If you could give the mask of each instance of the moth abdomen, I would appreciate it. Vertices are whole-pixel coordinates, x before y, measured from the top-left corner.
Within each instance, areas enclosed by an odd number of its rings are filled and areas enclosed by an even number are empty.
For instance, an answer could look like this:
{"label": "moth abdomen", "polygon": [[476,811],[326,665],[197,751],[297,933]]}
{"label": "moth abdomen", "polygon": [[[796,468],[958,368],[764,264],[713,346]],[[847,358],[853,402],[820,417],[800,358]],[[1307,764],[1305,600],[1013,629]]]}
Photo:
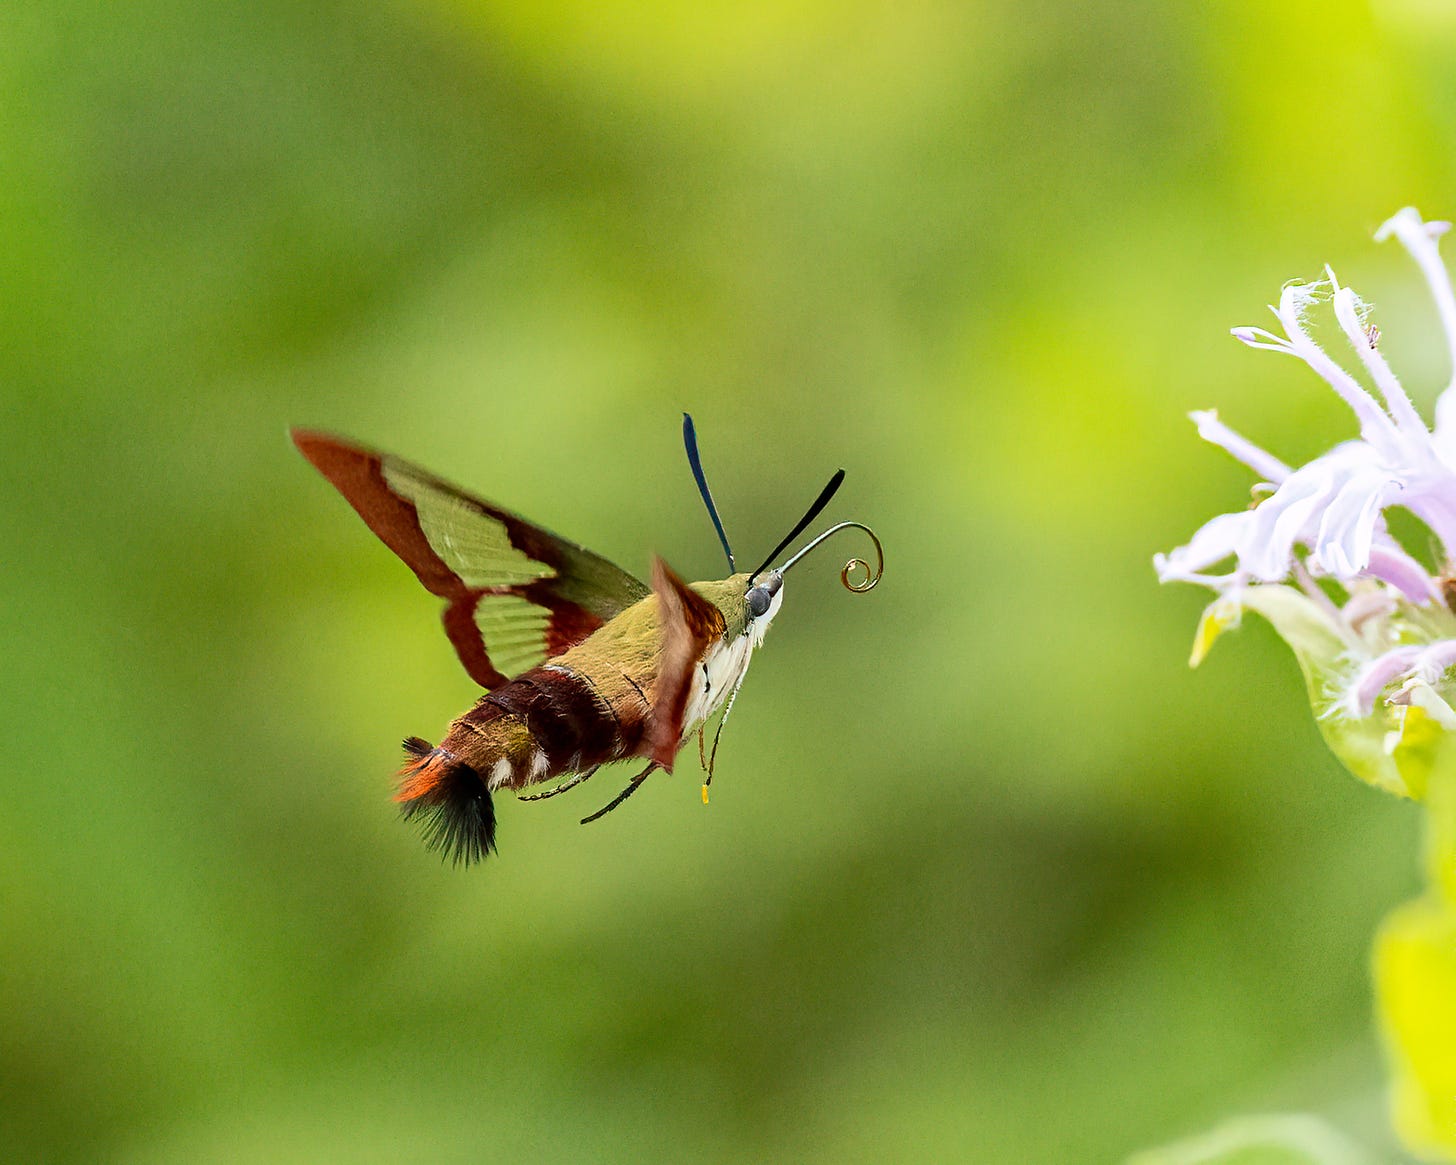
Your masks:
{"label": "moth abdomen", "polygon": [[517,765],[509,778],[491,785],[507,784],[515,788],[630,755],[635,739],[627,740],[619,716],[585,676],[562,664],[549,664],[531,670],[504,687],[484,697],[476,711],[485,705],[512,719],[528,735],[532,749],[528,765]]}
{"label": "moth abdomen", "polygon": [[410,758],[400,770],[401,783],[396,798],[406,819],[420,818],[427,845],[457,863],[471,864],[495,848],[496,819],[490,790],[479,772],[446,748],[433,746],[416,736],[404,740],[404,748]]}

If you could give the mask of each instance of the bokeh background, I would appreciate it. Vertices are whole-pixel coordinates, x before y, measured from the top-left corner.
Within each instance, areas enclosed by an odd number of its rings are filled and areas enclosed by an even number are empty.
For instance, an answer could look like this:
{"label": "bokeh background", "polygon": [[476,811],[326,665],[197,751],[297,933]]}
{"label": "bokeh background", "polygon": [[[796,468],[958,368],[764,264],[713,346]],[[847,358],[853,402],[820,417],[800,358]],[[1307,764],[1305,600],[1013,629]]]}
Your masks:
{"label": "bokeh background", "polygon": [[[1439,2],[1174,4],[758,2],[718,6],[592,2],[21,3],[0,9],[0,615],[7,775],[0,783],[0,1151],[4,1161],[1111,1161],[1247,1111],[1310,1110],[1387,1154],[1366,960],[1377,919],[1418,888],[1416,812],[1348,778],[1319,743],[1292,657],[1254,622],[1195,674],[1184,666],[1202,593],[1157,587],[1148,558],[1248,496],[1249,475],[1195,437],[1184,412],[1206,406],[1292,460],[1354,433],[1352,417],[1306,369],[1231,341],[1289,277],[1335,268],[1377,305],[1384,349],[1427,405],[1448,374],[1421,283],[1403,254],[1369,236],[1399,206],[1456,216],[1456,22]],[[654,551],[694,578],[723,571],[678,444],[681,410],[694,411],[723,517],[745,558],[768,549],[838,464],[851,472],[832,514],[874,524],[890,556],[881,588],[856,598],[834,577],[850,538],[799,569],[725,737],[709,809],[688,764],[598,825],[577,826],[626,772],[539,806],[501,801],[500,856],[468,872],[439,865],[388,801],[400,736],[438,734],[476,695],[439,631],[435,604],[287,443],[288,424],[330,428],[404,454],[645,574]]]}

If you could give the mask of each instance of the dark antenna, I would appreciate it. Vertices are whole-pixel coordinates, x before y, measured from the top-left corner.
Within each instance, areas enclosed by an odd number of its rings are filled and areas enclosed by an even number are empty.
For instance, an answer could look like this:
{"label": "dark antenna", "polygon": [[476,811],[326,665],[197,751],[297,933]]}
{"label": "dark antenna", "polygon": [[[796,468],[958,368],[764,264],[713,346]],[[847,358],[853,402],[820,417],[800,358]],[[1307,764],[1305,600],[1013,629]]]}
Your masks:
{"label": "dark antenna", "polygon": [[750,579],[754,578],[764,571],[779,554],[801,534],[826,506],[840,487],[845,477],[845,470],[841,468],[835,473],[805,514],[786,537],[770,553],[760,567],[750,575]]}
{"label": "dark antenna", "polygon": [[685,412],[683,416],[683,437],[690,465],[699,490],[729,562],[730,572],[736,573],[736,562],[723,526],[706,480],[699,453],[694,425],[691,416]]}

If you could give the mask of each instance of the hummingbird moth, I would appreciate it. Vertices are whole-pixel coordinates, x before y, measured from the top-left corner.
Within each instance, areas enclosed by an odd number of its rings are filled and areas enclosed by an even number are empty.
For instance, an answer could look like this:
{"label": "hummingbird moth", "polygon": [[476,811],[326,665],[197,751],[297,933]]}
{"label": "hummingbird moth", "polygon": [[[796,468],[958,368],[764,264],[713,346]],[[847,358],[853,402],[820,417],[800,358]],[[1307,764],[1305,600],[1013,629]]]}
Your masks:
{"label": "hummingbird moth", "polygon": [[[427,844],[458,863],[478,861],[495,847],[496,821],[492,793],[509,788],[525,801],[548,798],[588,780],[603,764],[636,757],[649,762],[608,805],[582,820],[585,825],[617,807],[657,768],[670,772],[679,749],[696,732],[707,800],[718,743],[705,758],[703,730],[718,711],[720,733],[755,652],[782,603],[784,575],[808,553],[841,529],[857,528],[868,534],[876,548],[877,566],[854,557],[841,570],[841,581],[854,592],[871,590],[883,572],[883,551],[873,531],[856,521],[834,524],[775,570],[770,565],[822,511],[845,478],[839,469],[793,529],[753,572],[740,573],[704,475],[691,416],[684,414],[684,441],[693,475],[729,563],[729,578],[687,585],[658,557],[654,559],[650,587],[608,561],[509,512],[447,483],[402,459],[317,432],[292,430],[295,446],[342,494],[374,533],[407,564],[430,592],[445,600],[443,626],[465,669],[486,693],[452,724],[438,746],[411,736],[396,798],[404,816],[422,822]],[[565,779],[545,792],[522,794],[521,789],[559,777]]]}

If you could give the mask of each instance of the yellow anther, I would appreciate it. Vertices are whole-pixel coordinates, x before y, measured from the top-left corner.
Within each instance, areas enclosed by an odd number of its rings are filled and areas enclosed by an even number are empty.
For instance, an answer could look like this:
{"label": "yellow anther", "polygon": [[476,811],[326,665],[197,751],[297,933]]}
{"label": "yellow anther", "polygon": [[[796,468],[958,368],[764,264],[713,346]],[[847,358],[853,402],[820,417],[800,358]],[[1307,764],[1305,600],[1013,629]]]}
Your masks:
{"label": "yellow anther", "polygon": [[709,793],[708,786],[706,783],[702,785],[702,800],[704,805],[709,804]]}

